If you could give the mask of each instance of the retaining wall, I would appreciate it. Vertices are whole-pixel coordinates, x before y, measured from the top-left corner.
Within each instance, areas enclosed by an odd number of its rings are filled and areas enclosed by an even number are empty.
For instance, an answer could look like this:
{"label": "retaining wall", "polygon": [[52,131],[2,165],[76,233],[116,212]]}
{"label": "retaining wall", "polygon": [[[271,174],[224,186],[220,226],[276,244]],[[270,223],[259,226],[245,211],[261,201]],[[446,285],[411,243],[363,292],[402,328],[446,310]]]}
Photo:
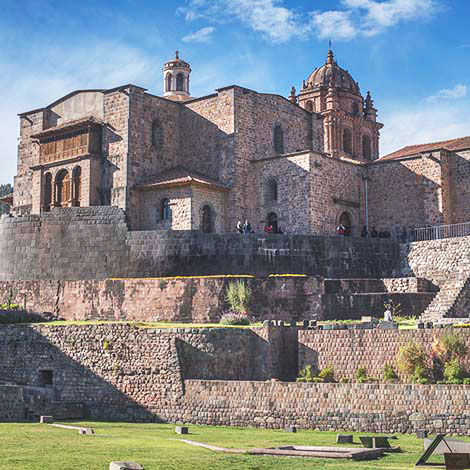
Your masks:
{"label": "retaining wall", "polygon": [[[91,418],[137,421],[162,421],[220,425],[254,426],[278,428],[293,424],[302,428],[326,430],[346,429],[367,432],[413,432],[417,429],[468,435],[470,427],[470,386],[452,385],[356,384],[308,384],[278,381],[292,379],[297,366],[296,328],[224,329],[192,329],[158,330],[132,327],[127,325],[55,326],[31,326],[4,326],[0,328],[0,377],[11,382],[33,386],[50,387],[56,409],[42,404],[40,409],[78,412],[82,410],[77,401],[81,401]],[[424,342],[429,347],[434,335],[443,331],[372,331],[304,331],[299,334],[298,357],[305,357],[302,348],[309,347],[318,354],[319,362],[334,361],[335,370],[352,370],[356,354],[362,366],[373,355],[370,372],[379,371],[378,361],[386,360],[379,351],[393,351],[398,344],[413,338]],[[25,405],[25,387],[0,386],[0,420],[22,419],[32,412]],[[43,384],[40,371],[52,370],[52,385]],[[348,334],[351,341],[348,346],[341,348]],[[462,330],[462,335],[469,341],[470,333]]]}
{"label": "retaining wall", "polygon": [[285,235],[204,234],[192,231],[128,231],[124,211],[114,207],[77,208],[55,209],[40,216],[4,217],[0,221],[0,280],[32,280],[36,279],[55,280],[103,279],[117,277],[148,277],[182,275],[251,274],[262,277],[272,273],[299,273],[327,277],[370,277],[379,278],[390,277],[397,273],[399,265],[399,245],[393,240]]}

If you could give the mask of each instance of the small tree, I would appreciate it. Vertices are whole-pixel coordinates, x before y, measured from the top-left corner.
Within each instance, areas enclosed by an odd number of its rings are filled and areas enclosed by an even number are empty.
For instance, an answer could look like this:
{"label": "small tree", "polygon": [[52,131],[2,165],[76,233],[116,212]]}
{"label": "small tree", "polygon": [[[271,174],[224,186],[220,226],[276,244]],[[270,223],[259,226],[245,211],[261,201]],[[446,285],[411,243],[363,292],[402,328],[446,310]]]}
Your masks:
{"label": "small tree", "polygon": [[246,313],[248,309],[249,304],[251,300],[251,289],[242,281],[234,281],[229,283],[226,289],[226,300],[230,307],[231,311],[241,313]]}

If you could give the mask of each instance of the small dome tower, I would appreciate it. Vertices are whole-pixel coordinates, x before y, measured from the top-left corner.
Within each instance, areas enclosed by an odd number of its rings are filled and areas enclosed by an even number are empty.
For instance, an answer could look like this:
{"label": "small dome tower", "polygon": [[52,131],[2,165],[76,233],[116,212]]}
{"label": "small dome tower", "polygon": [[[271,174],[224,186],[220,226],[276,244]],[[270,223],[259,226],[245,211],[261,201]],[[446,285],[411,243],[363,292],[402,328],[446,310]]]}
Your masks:
{"label": "small dome tower", "polygon": [[164,88],[164,97],[175,101],[184,101],[191,98],[189,90],[189,81],[191,69],[189,64],[179,58],[179,51],[176,51],[174,59],[164,64],[163,68]]}

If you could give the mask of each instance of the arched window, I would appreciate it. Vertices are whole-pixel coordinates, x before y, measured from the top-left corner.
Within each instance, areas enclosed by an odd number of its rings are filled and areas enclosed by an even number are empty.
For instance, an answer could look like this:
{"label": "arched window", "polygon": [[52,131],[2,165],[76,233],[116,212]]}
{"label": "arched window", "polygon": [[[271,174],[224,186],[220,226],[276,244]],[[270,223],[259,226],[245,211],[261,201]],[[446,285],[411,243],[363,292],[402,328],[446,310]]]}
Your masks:
{"label": "arched window", "polygon": [[363,158],[367,160],[370,160],[372,155],[371,143],[371,139],[368,135],[364,135],[362,138],[362,148]]}
{"label": "arched window", "polygon": [[268,214],[267,219],[267,224],[272,227],[272,233],[278,233],[278,218],[276,214],[277,213],[272,212]]}
{"label": "arched window", "polygon": [[276,180],[272,178],[267,181],[266,188],[266,202],[276,202],[278,199],[278,185]]}
{"label": "arched window", "polygon": [[281,126],[280,125],[276,125],[274,129],[274,151],[279,154],[284,153],[284,139],[283,130]]}
{"label": "arched window", "polygon": [[70,181],[70,177],[69,173],[65,170],[61,170],[56,177],[56,200],[55,205],[58,207],[65,207],[69,206],[69,203],[71,194]]}
{"label": "arched window", "polygon": [[205,233],[212,233],[213,216],[211,208],[209,205],[205,205],[202,209],[202,232]]}
{"label": "arched window", "polygon": [[165,78],[165,91],[168,92],[172,91],[172,74],[170,73],[168,73]]}
{"label": "arched window", "polygon": [[74,168],[72,175],[72,205],[78,207],[81,205],[81,167],[78,166]]}
{"label": "arched window", "polygon": [[163,132],[162,128],[158,119],[156,119],[152,121],[151,137],[151,142],[153,147],[162,149],[161,148],[163,144]]}
{"label": "arched window", "polygon": [[180,72],[180,73],[177,74],[176,81],[176,90],[179,91],[184,91],[184,74]]}
{"label": "arched window", "polygon": [[346,128],[343,132],[343,149],[345,153],[352,154],[352,133],[350,129]]}
{"label": "arched window", "polygon": [[53,194],[52,177],[51,173],[45,173],[44,189],[43,210],[47,212],[50,211],[53,199]]}
{"label": "arched window", "polygon": [[352,107],[352,111],[353,115],[359,115],[359,106],[357,102],[353,102]]}
{"label": "arched window", "polygon": [[339,224],[344,226],[345,229],[344,234],[346,236],[351,236],[352,230],[352,221],[350,216],[348,212],[343,212],[340,216],[339,220]]}
{"label": "arched window", "polygon": [[165,198],[164,198],[161,203],[161,220],[171,220],[172,216],[172,212],[169,199]]}
{"label": "arched window", "polygon": [[310,100],[306,102],[305,106],[305,110],[311,112],[313,112],[313,104],[311,100]]}

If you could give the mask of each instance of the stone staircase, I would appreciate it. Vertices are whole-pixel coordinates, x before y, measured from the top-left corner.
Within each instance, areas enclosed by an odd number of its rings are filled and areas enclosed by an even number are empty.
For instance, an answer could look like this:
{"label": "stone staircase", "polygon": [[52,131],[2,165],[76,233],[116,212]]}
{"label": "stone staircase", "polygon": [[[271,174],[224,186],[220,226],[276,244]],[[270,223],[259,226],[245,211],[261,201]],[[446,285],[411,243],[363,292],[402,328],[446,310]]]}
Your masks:
{"label": "stone staircase", "polygon": [[452,277],[442,284],[439,292],[420,317],[424,321],[440,322],[444,319],[451,318],[468,318],[470,315],[470,274],[454,274]]}

